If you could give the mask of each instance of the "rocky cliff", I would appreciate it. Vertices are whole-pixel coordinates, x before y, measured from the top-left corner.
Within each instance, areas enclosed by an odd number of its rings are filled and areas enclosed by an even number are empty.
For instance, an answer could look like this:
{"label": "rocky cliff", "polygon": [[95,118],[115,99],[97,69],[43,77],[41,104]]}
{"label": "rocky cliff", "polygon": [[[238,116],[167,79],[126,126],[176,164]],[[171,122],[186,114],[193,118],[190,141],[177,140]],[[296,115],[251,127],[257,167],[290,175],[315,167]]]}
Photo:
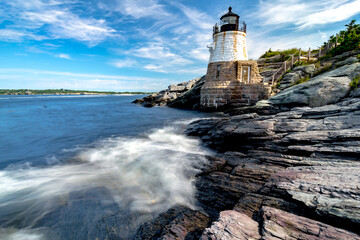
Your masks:
{"label": "rocky cliff", "polygon": [[[190,136],[201,138],[205,145],[216,150],[218,155],[208,158],[208,163],[195,178],[196,196],[201,210],[192,210],[182,206],[177,206],[158,216],[154,221],[144,224],[137,232],[137,239],[360,239],[360,146],[360,93],[358,89],[350,88],[349,83],[360,77],[360,63],[350,61],[343,66],[339,65],[301,84],[284,87],[282,92],[266,101],[262,101],[252,107],[233,109],[228,116],[200,120],[190,124],[186,132]],[[301,74],[307,74],[305,70],[298,70]]]}
{"label": "rocky cliff", "polygon": [[171,107],[189,109],[200,109],[200,90],[203,85],[205,80],[205,76],[194,79],[187,82],[176,84],[171,85],[166,89],[148,96],[141,99],[136,99],[133,103],[140,104],[145,107],[164,106],[166,105]]}

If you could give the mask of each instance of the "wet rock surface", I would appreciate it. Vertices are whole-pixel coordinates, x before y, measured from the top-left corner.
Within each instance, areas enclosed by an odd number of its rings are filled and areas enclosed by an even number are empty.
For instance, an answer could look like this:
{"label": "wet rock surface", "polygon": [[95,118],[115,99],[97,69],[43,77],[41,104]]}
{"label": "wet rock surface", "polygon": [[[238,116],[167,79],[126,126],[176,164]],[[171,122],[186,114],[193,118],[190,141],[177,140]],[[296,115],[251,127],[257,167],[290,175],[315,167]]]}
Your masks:
{"label": "wet rock surface", "polygon": [[240,239],[247,240],[256,239],[260,239],[260,235],[258,232],[258,223],[246,215],[232,210],[228,210],[220,213],[219,219],[213,223],[211,227],[206,229],[205,230],[200,239],[203,240],[214,239],[223,240]]}
{"label": "wet rock surface", "polygon": [[346,98],[335,104],[318,107],[299,107],[273,114],[249,113],[235,116],[200,120],[190,124],[187,130],[188,135],[200,137],[206,145],[218,151],[217,157],[209,158],[209,163],[196,178],[195,185],[197,189],[196,196],[202,213],[210,219],[207,226],[198,234],[184,239],[359,239],[360,229],[360,161],[360,98]]}
{"label": "wet rock surface", "polygon": [[306,218],[295,215],[281,210],[268,207],[263,207],[262,210],[263,214],[263,218],[262,235],[263,235],[262,239],[320,239],[346,239],[351,240],[360,239],[358,235],[329,225]]}
{"label": "wet rock surface", "polygon": [[143,224],[137,231],[135,239],[198,239],[201,235],[203,231],[210,223],[210,218],[202,212],[190,209],[184,206],[176,206],[161,214],[156,218],[153,221]]}
{"label": "wet rock surface", "polygon": [[[145,239],[334,239],[360,239],[360,95],[357,89],[350,89],[349,82],[360,75],[360,63],[354,63],[349,60],[344,65],[316,77],[305,83],[291,87],[266,101],[260,101],[254,106],[229,110],[227,116],[198,120],[188,125],[186,135],[201,138],[205,145],[217,151],[216,156],[208,158],[208,165],[201,167],[201,173],[194,176],[199,210],[183,209],[161,225],[155,222],[165,218],[161,215],[152,223],[148,223],[137,232],[139,239],[156,227],[156,233]],[[299,73],[312,75],[313,68],[299,68]]]}
{"label": "wet rock surface", "polygon": [[164,106],[168,106],[177,108],[192,109],[200,109],[200,90],[205,80],[205,76],[194,79],[187,82],[180,83],[175,85],[175,84],[169,86],[168,89],[163,90],[157,93],[152,94],[141,99],[136,99],[133,103],[140,104],[145,107]]}

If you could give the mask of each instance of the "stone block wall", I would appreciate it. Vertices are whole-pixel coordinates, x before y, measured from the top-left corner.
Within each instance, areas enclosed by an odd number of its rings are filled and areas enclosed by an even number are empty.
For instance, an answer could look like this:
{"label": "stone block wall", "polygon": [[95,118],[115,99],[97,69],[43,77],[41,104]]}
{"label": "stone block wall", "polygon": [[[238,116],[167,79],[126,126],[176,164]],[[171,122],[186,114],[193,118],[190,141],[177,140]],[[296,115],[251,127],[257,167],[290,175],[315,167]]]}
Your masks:
{"label": "stone block wall", "polygon": [[[208,69],[204,86],[201,89],[201,98],[200,103],[203,109],[218,109],[236,107],[255,104],[259,100],[267,99],[270,93],[271,86],[261,82],[262,78],[259,73],[256,61],[248,60],[243,60],[241,61],[223,62],[209,63]],[[251,69],[249,82],[242,80],[241,66],[250,66]],[[220,71],[218,71],[218,66],[220,66]]]}

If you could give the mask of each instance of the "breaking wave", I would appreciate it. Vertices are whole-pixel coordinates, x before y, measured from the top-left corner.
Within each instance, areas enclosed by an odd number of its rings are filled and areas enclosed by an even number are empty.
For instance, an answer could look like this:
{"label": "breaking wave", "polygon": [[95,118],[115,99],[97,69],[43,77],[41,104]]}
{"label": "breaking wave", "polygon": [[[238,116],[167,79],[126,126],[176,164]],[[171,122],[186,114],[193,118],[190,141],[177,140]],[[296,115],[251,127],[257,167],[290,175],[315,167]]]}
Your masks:
{"label": "breaking wave", "polygon": [[[110,215],[121,213],[122,226],[118,226],[125,237],[139,225],[176,204],[182,204],[196,209],[195,190],[193,183],[193,177],[206,162],[205,155],[212,154],[200,146],[200,141],[185,136],[181,132],[186,123],[182,122],[160,129],[154,130],[140,137],[133,138],[125,137],[115,137],[101,140],[92,146],[78,149],[75,155],[65,163],[41,167],[22,167],[17,169],[13,167],[0,171],[0,235],[15,236],[18,240],[25,234],[31,237],[25,239],[48,239],[42,235],[50,234],[40,229],[47,228],[60,239],[71,231],[71,227],[64,228],[60,226],[63,222],[76,224],[80,221],[85,221],[78,216],[87,217],[92,216],[93,221],[82,228],[91,228],[93,223],[101,226],[99,218],[106,222]],[[94,211],[91,213],[79,213],[79,205],[82,211]],[[64,229],[62,234],[53,229]],[[19,229],[17,233],[13,228]]]}

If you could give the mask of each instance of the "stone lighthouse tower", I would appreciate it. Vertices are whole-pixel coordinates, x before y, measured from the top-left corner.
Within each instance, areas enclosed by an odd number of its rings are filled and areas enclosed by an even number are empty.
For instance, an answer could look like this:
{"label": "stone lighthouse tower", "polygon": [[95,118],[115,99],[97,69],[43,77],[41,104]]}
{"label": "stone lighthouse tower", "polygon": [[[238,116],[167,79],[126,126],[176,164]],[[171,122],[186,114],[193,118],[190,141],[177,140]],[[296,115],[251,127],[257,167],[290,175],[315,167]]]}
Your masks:
{"label": "stone lighthouse tower", "polygon": [[267,98],[270,88],[262,83],[262,78],[258,70],[257,62],[252,60],[248,60],[246,37],[246,30],[247,26],[245,22],[239,21],[240,16],[232,12],[232,8],[229,6],[229,12],[224,15],[220,18],[221,22],[215,25],[213,29],[213,43],[208,46],[210,53],[210,58],[205,83],[201,90],[201,105],[203,109],[215,109],[255,104],[258,100]]}

